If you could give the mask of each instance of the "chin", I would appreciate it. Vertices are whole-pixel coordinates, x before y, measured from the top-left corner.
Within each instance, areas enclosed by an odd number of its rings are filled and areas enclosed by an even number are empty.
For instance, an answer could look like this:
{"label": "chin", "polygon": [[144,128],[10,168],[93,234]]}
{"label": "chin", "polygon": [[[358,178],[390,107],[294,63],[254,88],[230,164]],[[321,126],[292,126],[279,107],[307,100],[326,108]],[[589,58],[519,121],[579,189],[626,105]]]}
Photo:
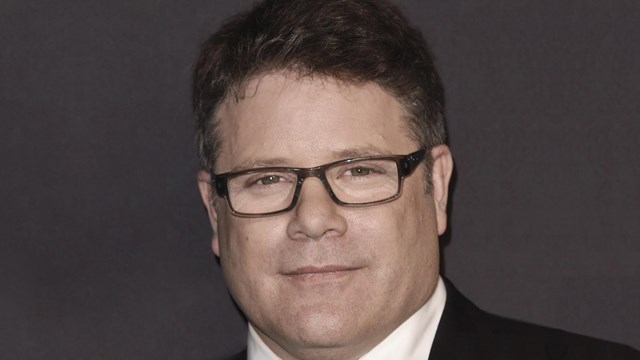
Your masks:
{"label": "chin", "polygon": [[358,328],[353,320],[353,316],[348,309],[343,308],[338,311],[318,311],[318,309],[307,313],[304,310],[295,317],[296,323],[291,325],[288,329],[294,329],[294,331],[290,336],[300,343],[312,348],[324,348],[331,347],[340,348],[346,344],[353,343],[353,338],[358,337],[353,331]]}

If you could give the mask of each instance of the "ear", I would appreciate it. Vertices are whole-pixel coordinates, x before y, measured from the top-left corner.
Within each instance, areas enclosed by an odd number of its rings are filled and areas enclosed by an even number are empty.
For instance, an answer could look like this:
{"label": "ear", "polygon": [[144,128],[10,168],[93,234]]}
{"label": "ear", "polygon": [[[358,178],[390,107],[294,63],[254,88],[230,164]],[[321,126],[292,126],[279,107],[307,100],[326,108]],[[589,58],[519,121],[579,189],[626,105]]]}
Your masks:
{"label": "ear", "polygon": [[433,161],[431,178],[432,182],[432,194],[435,205],[438,234],[442,235],[445,231],[447,227],[447,213],[448,191],[453,169],[453,160],[450,150],[447,145],[442,144],[432,148],[431,153]]}
{"label": "ear", "polygon": [[214,198],[213,197],[213,190],[211,184],[211,176],[209,172],[202,170],[200,170],[197,175],[199,189],[202,201],[207,210],[209,219],[212,229],[212,234],[211,247],[216,256],[220,256],[217,222],[217,213],[215,208],[213,205]]}

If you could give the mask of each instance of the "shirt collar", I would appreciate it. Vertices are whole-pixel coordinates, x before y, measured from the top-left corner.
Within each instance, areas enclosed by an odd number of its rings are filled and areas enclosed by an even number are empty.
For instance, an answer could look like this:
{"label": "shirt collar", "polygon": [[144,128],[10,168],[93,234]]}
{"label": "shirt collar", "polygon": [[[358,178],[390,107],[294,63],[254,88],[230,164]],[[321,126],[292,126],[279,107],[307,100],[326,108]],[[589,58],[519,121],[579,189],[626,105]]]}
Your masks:
{"label": "shirt collar", "polygon": [[[362,360],[376,360],[399,359],[413,360],[418,359],[422,360],[428,358],[438,325],[444,309],[446,300],[446,290],[442,278],[439,278],[435,290],[428,301],[410,317],[370,351],[359,359]],[[249,322],[249,329],[247,345],[248,360],[280,360],[262,340]]]}
{"label": "shirt collar", "polygon": [[247,360],[281,360],[278,356],[272,352],[270,348],[266,345],[257,333],[250,322],[248,326],[249,329],[247,345]]}

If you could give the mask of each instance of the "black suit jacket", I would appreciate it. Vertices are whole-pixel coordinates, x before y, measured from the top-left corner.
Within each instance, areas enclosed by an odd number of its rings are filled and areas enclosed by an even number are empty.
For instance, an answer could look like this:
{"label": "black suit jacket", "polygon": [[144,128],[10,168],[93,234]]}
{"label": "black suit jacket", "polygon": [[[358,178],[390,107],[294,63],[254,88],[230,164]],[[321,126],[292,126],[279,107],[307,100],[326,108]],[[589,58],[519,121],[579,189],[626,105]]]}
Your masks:
{"label": "black suit jacket", "polygon": [[[445,279],[447,298],[443,314],[440,321],[428,360],[640,360],[640,352],[626,346],[570,333],[560,330],[535,325],[490,314],[478,308],[458,291],[451,282]],[[227,360],[247,360],[246,350]]]}

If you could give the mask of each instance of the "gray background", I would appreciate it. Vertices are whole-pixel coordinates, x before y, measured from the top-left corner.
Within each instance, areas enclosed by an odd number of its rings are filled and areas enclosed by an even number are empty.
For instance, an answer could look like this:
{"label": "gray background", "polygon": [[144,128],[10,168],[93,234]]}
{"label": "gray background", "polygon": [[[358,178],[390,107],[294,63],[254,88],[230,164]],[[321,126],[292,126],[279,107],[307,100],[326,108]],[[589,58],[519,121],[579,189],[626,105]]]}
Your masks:
{"label": "gray background", "polygon": [[[208,243],[210,230],[195,187],[195,149],[189,103],[190,70],[200,42],[227,17],[250,1],[43,1],[3,0],[0,4],[0,218],[0,358],[13,359],[204,359],[228,354],[243,347],[245,326],[226,292],[219,269]],[[503,1],[405,1],[399,2],[430,41],[447,90],[450,139],[457,165],[457,178],[452,205],[452,229],[443,242],[446,273],[463,292],[490,311],[640,347],[640,165],[640,63],[640,4],[637,0]]]}

